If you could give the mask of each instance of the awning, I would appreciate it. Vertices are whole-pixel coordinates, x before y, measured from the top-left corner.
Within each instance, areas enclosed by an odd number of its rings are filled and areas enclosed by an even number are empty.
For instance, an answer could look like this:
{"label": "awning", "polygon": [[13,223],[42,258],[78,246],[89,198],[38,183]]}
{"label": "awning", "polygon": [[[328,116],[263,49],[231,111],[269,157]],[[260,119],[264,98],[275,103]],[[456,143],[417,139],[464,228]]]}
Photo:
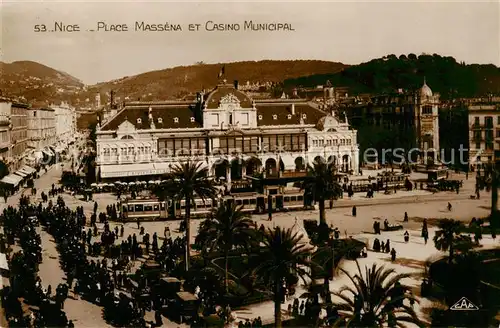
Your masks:
{"label": "awning", "polygon": [[29,175],[25,172],[19,170],[13,173],[23,178]]}
{"label": "awning", "polygon": [[29,173],[30,174],[32,174],[36,172],[37,171],[33,168],[29,166],[26,165],[21,168],[21,169]]}
{"label": "awning", "polygon": [[23,168],[21,168],[17,171],[23,173],[27,176],[31,174],[31,173],[27,171]]}
{"label": "awning", "polygon": [[17,186],[22,181],[22,177],[14,174],[10,174],[1,179],[0,181],[2,182],[13,185],[13,186]]}
{"label": "awning", "polygon": [[153,163],[148,163],[146,164],[133,164],[111,165],[104,165],[100,167],[101,178],[105,178],[124,177],[150,175],[159,174],[161,173],[156,173]]}
{"label": "awning", "polygon": [[[284,165],[284,169],[287,170],[295,169],[295,160],[293,156],[291,154],[283,153],[284,154],[280,154],[279,156]],[[279,166],[278,167],[279,169]]]}

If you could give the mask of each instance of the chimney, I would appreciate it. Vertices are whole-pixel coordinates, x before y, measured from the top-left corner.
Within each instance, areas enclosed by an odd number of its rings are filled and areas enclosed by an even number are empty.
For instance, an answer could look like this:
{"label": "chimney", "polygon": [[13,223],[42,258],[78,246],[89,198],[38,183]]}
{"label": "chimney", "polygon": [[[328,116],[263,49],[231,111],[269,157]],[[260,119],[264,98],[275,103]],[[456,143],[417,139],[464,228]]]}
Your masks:
{"label": "chimney", "polygon": [[234,80],[234,87],[237,91],[238,89],[238,80]]}
{"label": "chimney", "polygon": [[291,108],[291,114],[294,115],[295,115],[295,104],[292,103]]}

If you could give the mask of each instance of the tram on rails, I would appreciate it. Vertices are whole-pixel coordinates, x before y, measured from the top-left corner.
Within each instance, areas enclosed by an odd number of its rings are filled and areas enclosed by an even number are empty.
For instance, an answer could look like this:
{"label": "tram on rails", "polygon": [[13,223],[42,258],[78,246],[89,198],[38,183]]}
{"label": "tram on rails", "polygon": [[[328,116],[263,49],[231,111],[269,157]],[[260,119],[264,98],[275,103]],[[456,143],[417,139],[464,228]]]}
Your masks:
{"label": "tram on rails", "polygon": [[[406,180],[409,178],[409,174],[387,174],[389,175],[384,175],[370,178],[353,180],[349,182],[353,192],[366,192],[370,190],[382,190],[386,188],[391,189],[400,189],[405,187]],[[350,185],[344,185],[344,190],[347,191]]]}
{"label": "tram on rails", "polygon": [[[266,196],[266,195],[255,193],[246,193],[226,195],[216,199],[195,199],[190,209],[190,216],[194,218],[200,218],[205,217],[222,202],[227,203],[234,203],[238,206],[242,206],[242,211],[256,214],[267,213],[270,208],[272,212],[308,209],[312,208],[312,201],[301,192],[284,192],[284,193]],[[153,198],[148,198],[144,199],[125,199],[120,202],[120,213],[123,221],[148,220],[172,220],[184,218],[186,213],[185,200],[177,201],[168,200],[164,201]]]}

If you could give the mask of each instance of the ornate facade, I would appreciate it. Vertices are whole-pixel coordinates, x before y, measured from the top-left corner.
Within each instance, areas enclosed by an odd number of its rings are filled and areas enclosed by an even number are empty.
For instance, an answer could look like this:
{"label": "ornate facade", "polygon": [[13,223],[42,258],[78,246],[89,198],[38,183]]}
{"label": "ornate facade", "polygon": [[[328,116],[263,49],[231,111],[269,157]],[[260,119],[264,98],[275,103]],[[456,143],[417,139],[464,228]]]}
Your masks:
{"label": "ornate facade", "polygon": [[[377,151],[379,162],[386,160],[380,155],[389,149],[404,149],[412,160],[417,160],[409,153],[411,149],[413,156],[419,154],[417,150],[431,154],[432,149],[436,150],[436,155],[440,155],[439,126],[439,114],[440,98],[439,94],[434,94],[425,81],[423,87],[413,92],[405,92],[401,90],[397,93],[374,96],[365,101],[358,101],[343,104],[343,109],[346,113],[352,126],[359,131],[358,139],[362,153],[369,149]],[[421,160],[425,159],[420,155]]]}
{"label": "ornate facade", "polygon": [[347,119],[343,122],[338,118],[315,107],[305,100],[297,99],[253,100],[232,85],[221,83],[208,94],[199,93],[195,102],[172,101],[147,103],[143,102],[128,103],[101,126],[97,127],[97,173],[101,179],[127,178],[145,180],[168,172],[174,164],[191,159],[203,161],[209,168],[212,175],[225,178],[229,182],[242,179],[262,171],[266,177],[281,177],[305,172],[306,165],[321,159],[335,164],[340,172],[359,173],[357,132],[349,127]]}

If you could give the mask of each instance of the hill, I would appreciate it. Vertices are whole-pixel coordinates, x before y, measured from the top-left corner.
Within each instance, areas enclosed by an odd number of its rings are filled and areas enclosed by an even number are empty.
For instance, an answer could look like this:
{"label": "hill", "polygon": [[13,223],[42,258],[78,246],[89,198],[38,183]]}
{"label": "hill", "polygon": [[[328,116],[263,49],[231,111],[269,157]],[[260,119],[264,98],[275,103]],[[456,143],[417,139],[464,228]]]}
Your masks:
{"label": "hill", "polygon": [[102,94],[108,94],[113,89],[117,97],[135,99],[139,98],[152,100],[180,98],[186,95],[204,89],[212,89],[218,82],[218,75],[222,67],[225,66],[225,73],[224,78],[230,83],[237,79],[241,85],[248,81],[252,83],[259,82],[281,82],[286,79],[307,75],[333,73],[337,72],[347,66],[340,63],[312,60],[277,61],[272,60],[250,61],[221,64],[199,64],[188,66],[182,66],[149,72],[104,83],[99,84],[89,87],[89,91],[98,92]]}
{"label": "hill", "polygon": [[425,77],[432,90],[441,94],[443,99],[448,99],[452,97],[474,97],[483,96],[490,93],[500,94],[500,68],[493,65],[466,64],[462,62],[458,62],[452,57],[440,56],[436,54],[432,55],[423,54],[419,56],[410,54],[398,56],[390,55],[357,65],[351,66],[339,72],[333,72],[326,74],[317,74],[284,80],[285,89],[297,86],[310,87],[323,84],[329,79],[334,86],[345,86],[350,88],[350,94],[369,93],[386,93],[393,92],[400,88],[410,90],[420,88]]}

